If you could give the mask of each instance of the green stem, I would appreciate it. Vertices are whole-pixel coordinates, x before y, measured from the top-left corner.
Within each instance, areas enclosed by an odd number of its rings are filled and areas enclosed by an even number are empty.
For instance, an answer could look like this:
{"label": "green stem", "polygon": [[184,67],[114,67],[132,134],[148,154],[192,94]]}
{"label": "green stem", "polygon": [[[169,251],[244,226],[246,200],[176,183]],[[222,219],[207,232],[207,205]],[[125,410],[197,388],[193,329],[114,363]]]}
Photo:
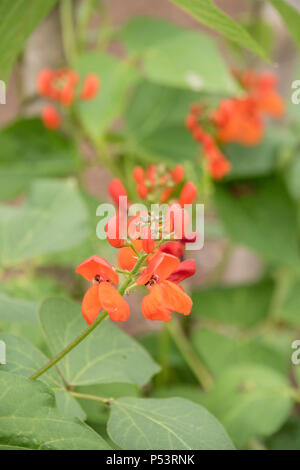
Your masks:
{"label": "green stem", "polygon": [[211,375],[194,351],[184,333],[181,326],[179,321],[174,317],[168,325],[168,329],[174,341],[191,370],[194,374],[198,381],[205,391],[209,390],[213,384],[213,380]]}
{"label": "green stem", "polygon": [[92,15],[93,11],[97,8],[97,0],[85,0],[80,6],[79,10],[78,19],[78,37],[79,49],[84,50],[87,43],[88,28]]}
{"label": "green stem", "polygon": [[101,316],[100,314],[96,320],[95,320],[93,324],[88,327],[77,337],[67,346],[59,353],[40,369],[31,376],[30,378],[34,380],[42,375],[56,364],[68,354],[72,350],[84,340],[107,316],[107,312],[103,312]]}
{"label": "green stem", "polygon": [[75,56],[76,51],[75,30],[74,26],[73,5],[72,0],[60,0],[60,16],[62,32],[62,37],[65,55],[69,64],[72,63]]}
{"label": "green stem", "polygon": [[[98,318],[77,337],[67,346],[59,353],[40,369],[29,378],[35,380],[51,368],[67,355],[67,354],[83,341],[107,316],[107,312],[103,312]],[[119,290],[119,294],[123,296],[128,286],[131,284],[133,276],[136,274],[144,262],[148,254],[145,254],[140,257],[131,273],[130,277],[124,281]]]}
{"label": "green stem", "polygon": [[131,272],[130,271],[118,268],[115,269],[115,270],[118,274],[131,275]]}
{"label": "green stem", "polygon": [[131,284],[133,276],[137,273],[139,269],[142,265],[146,259],[148,255],[146,254],[142,254],[144,255],[141,255],[132,271],[131,272],[131,276],[126,280],[124,282],[120,288],[119,292],[120,292],[121,295],[125,295],[124,294],[129,285]]}
{"label": "green stem", "polygon": [[69,393],[76,398],[83,399],[100,402],[106,405],[110,405],[112,401],[116,400],[113,398],[107,398],[93,395],[70,391]]}
{"label": "green stem", "polygon": [[290,396],[294,399],[296,403],[300,403],[300,390],[298,389],[291,389],[290,392]]}
{"label": "green stem", "polygon": [[230,241],[228,241],[223,253],[220,261],[217,265],[212,274],[210,279],[210,283],[214,285],[219,284],[222,280],[224,274],[227,267],[233,251],[233,246]]}
{"label": "green stem", "polygon": [[131,240],[127,242],[127,246],[131,248],[137,256],[138,257],[139,257],[139,253],[136,249],[134,245]]}
{"label": "green stem", "polygon": [[283,268],[278,271],[275,276],[275,283],[274,292],[272,297],[270,309],[267,321],[267,325],[271,324],[278,321],[280,317],[280,313],[291,281],[291,277],[289,271]]}
{"label": "green stem", "polygon": [[263,443],[259,440],[257,439],[253,439],[249,441],[248,446],[248,450],[267,450]]}
{"label": "green stem", "polygon": [[155,378],[155,384],[160,387],[168,384],[170,376],[170,365],[169,361],[170,355],[170,342],[171,340],[167,325],[165,324],[162,328],[159,334],[158,343],[158,355],[159,359],[158,361],[161,367],[161,371]]}

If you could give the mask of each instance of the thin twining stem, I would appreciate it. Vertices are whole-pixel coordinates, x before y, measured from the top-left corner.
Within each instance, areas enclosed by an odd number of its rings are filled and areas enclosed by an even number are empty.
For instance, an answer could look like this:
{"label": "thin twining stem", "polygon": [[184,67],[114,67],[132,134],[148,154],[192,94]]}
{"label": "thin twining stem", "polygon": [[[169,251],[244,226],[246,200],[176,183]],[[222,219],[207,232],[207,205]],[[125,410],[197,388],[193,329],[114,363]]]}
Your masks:
{"label": "thin twining stem", "polygon": [[167,324],[168,330],[172,338],[194,375],[197,379],[199,383],[206,392],[212,387],[213,383],[213,379],[210,373],[197,355],[194,351],[184,333],[179,321],[174,317],[171,322]]}
{"label": "thin twining stem", "polygon": [[[103,312],[93,323],[93,324],[89,326],[78,336],[68,345],[60,352],[55,356],[46,364],[31,376],[30,378],[34,380],[38,378],[59,362],[62,359],[72,350],[84,340],[107,316],[107,312]],[[146,259],[148,255],[143,253],[139,258],[135,266],[131,272],[131,276],[126,279],[120,287],[119,293],[123,296],[126,291],[127,287],[132,283],[133,278],[137,273],[140,268]]]}
{"label": "thin twining stem", "polygon": [[89,400],[92,401],[96,401],[102,403],[106,405],[109,405],[116,399],[112,398],[107,398],[93,395],[87,394],[71,391],[68,392],[72,395],[72,396],[76,398]]}

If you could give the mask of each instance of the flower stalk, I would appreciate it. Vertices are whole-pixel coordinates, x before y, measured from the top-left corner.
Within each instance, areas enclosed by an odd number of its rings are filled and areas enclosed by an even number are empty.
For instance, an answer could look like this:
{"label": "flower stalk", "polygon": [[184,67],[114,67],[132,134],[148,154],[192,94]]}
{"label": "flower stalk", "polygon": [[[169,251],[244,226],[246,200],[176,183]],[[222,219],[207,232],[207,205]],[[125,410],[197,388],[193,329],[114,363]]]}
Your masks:
{"label": "flower stalk", "polygon": [[[89,326],[67,346],[40,369],[36,372],[30,377],[33,380],[37,379],[60,361],[71,351],[82,342],[85,338],[91,334],[104,319],[109,315],[105,311],[99,315],[93,323]],[[134,268],[131,273],[131,276],[126,279],[120,287],[119,291],[120,295],[124,295],[128,287],[132,282],[134,277],[146,259],[147,254],[142,254],[139,258]]]}

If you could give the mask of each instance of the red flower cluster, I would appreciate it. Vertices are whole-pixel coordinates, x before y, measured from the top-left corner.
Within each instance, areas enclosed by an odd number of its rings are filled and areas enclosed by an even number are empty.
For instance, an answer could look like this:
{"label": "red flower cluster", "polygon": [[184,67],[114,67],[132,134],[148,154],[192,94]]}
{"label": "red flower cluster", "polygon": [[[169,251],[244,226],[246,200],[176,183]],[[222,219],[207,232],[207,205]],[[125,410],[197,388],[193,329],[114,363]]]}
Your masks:
{"label": "red flower cluster", "polygon": [[185,204],[192,204],[195,200],[197,196],[197,190],[195,186],[192,182],[186,182],[182,188],[180,185],[184,182],[185,172],[183,165],[178,164],[172,170],[163,165],[151,165],[145,170],[139,166],[135,167],[133,174],[134,179],[137,185],[137,194],[144,200],[148,199],[149,201],[158,200],[163,203],[168,202],[177,191],[181,188],[181,191],[179,197],[179,202],[182,207]]}
{"label": "red flower cluster", "polygon": [[212,114],[212,119],[217,127],[217,132],[218,140],[225,143],[230,142],[236,142],[246,146],[257,145],[261,140],[264,134],[264,115],[269,115],[275,118],[281,117],[284,112],[284,103],[282,98],[277,91],[277,80],[272,74],[266,73],[259,75],[252,71],[246,71],[242,74],[235,74],[247,94],[241,98],[229,99],[221,101],[219,108]]}
{"label": "red flower cluster", "polygon": [[[94,98],[98,92],[100,87],[100,81],[97,75],[90,74],[85,77],[81,90],[77,92],[79,81],[79,77],[76,71],[68,69],[60,69],[56,70],[48,69],[43,69],[40,73],[37,80],[37,89],[41,96],[48,98],[66,107],[71,106],[75,99],[78,98],[82,100],[89,100]],[[59,112],[51,105],[47,105],[42,112],[42,119],[46,127],[50,129],[57,129],[61,123],[61,118]]]}
{"label": "red flower cluster", "polygon": [[[137,184],[138,192],[149,201],[162,201],[161,195],[165,192],[167,182],[173,193],[179,194],[179,199],[170,204],[165,215],[156,215],[146,210],[128,218],[128,195],[120,179],[114,179],[109,186],[109,193],[116,205],[118,212],[107,222],[105,230],[108,242],[114,247],[119,249],[117,258],[118,268],[114,269],[102,258],[94,256],[80,264],[76,271],[94,284],[85,294],[82,304],[82,314],[89,324],[93,322],[101,309],[106,310],[111,319],[115,321],[125,321],[130,315],[128,304],[114,287],[118,282],[117,270],[132,279],[132,286],[146,286],[149,292],[142,301],[142,313],[148,319],[169,322],[173,311],[186,315],[190,313],[192,305],[191,299],[178,284],[195,273],[195,264],[193,260],[179,261],[183,257],[185,244],[195,242],[197,238],[197,233],[187,233],[190,220],[188,212],[184,209],[183,205],[193,203],[197,195],[196,187],[190,182],[184,183],[184,169],[180,164],[170,171],[165,167],[152,165],[145,171],[140,167],[134,168],[134,178]],[[148,264],[141,272],[141,264]],[[141,190],[142,185],[145,190],[145,195]]]}
{"label": "red flower cluster", "polygon": [[[145,317],[151,320],[160,320],[166,322],[171,321],[171,313],[174,311],[186,315],[190,313],[192,306],[192,301],[190,298],[178,284],[180,282],[186,278],[193,275],[195,271],[195,265],[193,261],[189,260],[181,263],[177,258],[171,255],[159,252],[150,262],[146,268],[140,273],[136,281],[137,285],[146,286],[150,293],[145,296],[142,302],[142,312]],[[113,267],[107,263],[105,259],[94,255],[81,263],[75,271],[89,281],[93,283],[84,296],[82,304],[82,313],[87,323],[90,324],[96,319],[101,309],[105,310],[113,321],[125,321],[130,315],[129,305],[114,286],[118,284],[119,280],[118,275]]]}
{"label": "red flower cluster", "polygon": [[235,75],[245,92],[242,97],[225,99],[220,102],[218,108],[211,113],[207,113],[204,109],[197,105],[192,106],[189,114],[186,120],[186,127],[192,134],[194,139],[202,145],[205,158],[206,158],[208,170],[214,179],[219,180],[229,172],[231,167],[230,163],[226,158],[218,146],[223,143],[235,142],[247,146],[258,145],[263,137],[265,128],[264,119],[264,115],[269,115],[275,118],[282,116],[284,112],[284,103],[282,98],[277,91],[277,83],[276,79],[273,75],[268,73],[258,74],[252,71],[246,71],[241,74],[235,72]]}
{"label": "red flower cluster", "polygon": [[[118,258],[121,269],[130,269],[135,263],[136,257],[131,247],[123,247],[129,237],[132,240],[137,251],[143,250],[147,253],[153,252],[155,243],[146,220],[151,220],[151,214],[145,212],[133,217],[129,221],[128,225],[120,229],[119,213],[108,221],[106,228],[106,235],[109,242],[114,248],[121,248]],[[157,229],[163,229],[169,232],[174,232],[176,236],[176,241],[166,242],[160,245],[159,250],[173,255],[179,258],[183,257],[186,243],[195,243],[197,239],[197,232],[186,233],[190,221],[188,213],[184,209],[184,204],[192,204],[195,200],[197,196],[197,190],[194,184],[188,181],[183,186],[179,194],[179,200],[174,199],[169,207],[165,223],[157,222]],[[125,198],[128,203],[128,196],[125,188],[120,180],[116,177],[109,185],[108,189],[110,195],[118,208],[121,197]],[[181,165],[177,165],[170,174],[181,183],[184,176],[184,170]],[[136,167],[134,171],[135,179],[139,179],[139,175],[144,178],[146,173],[141,167]],[[144,227],[137,231],[136,226]],[[174,224],[175,217],[178,223]],[[177,190],[176,185],[173,190]]]}
{"label": "red flower cluster", "polygon": [[190,110],[190,112],[186,119],[186,127],[191,133],[194,139],[202,145],[204,157],[205,157],[206,161],[207,168],[209,172],[215,180],[219,180],[223,178],[231,169],[231,165],[219,148],[217,144],[215,139],[207,132],[205,130],[203,126],[199,124],[199,119],[202,111],[201,107],[197,105],[193,105]]}

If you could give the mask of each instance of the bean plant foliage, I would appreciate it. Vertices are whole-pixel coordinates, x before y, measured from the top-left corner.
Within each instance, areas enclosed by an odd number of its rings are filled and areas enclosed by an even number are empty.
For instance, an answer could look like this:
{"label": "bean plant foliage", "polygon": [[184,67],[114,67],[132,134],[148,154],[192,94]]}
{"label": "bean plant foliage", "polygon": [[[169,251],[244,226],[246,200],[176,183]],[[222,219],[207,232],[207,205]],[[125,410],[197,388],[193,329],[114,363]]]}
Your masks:
{"label": "bean plant foliage", "polygon": [[[28,118],[25,99],[18,117],[0,130],[0,450],[65,450],[161,450],[299,449],[300,370],[291,360],[294,342],[300,334],[299,181],[299,117],[281,95],[272,50],[263,40],[272,28],[257,13],[255,29],[247,21],[236,21],[222,11],[212,0],[169,0],[179,14],[193,17],[197,26],[192,30],[158,17],[135,16],[119,27],[113,25],[103,2],[69,0],[34,2],[1,0],[0,5],[0,79],[7,80],[26,47],[27,38],[50,12],[59,15],[65,63],[41,68],[36,78],[36,97],[42,111]],[[259,274],[250,282],[224,283],[225,271],[241,248],[259,264]],[[115,210],[106,220],[98,206],[105,201],[91,194],[86,175],[96,167],[104,168],[109,175],[104,192]],[[261,1],[277,11],[296,46],[300,44],[298,11],[282,0]],[[223,256],[206,280],[202,282],[206,244],[216,246]],[[189,223],[196,211],[196,203],[205,204],[205,229]],[[152,204],[168,204],[166,213],[153,219]],[[128,221],[121,231],[122,205],[120,197],[126,202]],[[134,203],[143,203],[147,209],[128,213]],[[117,42],[122,54],[111,52]],[[204,248],[193,249],[204,237]]]}

